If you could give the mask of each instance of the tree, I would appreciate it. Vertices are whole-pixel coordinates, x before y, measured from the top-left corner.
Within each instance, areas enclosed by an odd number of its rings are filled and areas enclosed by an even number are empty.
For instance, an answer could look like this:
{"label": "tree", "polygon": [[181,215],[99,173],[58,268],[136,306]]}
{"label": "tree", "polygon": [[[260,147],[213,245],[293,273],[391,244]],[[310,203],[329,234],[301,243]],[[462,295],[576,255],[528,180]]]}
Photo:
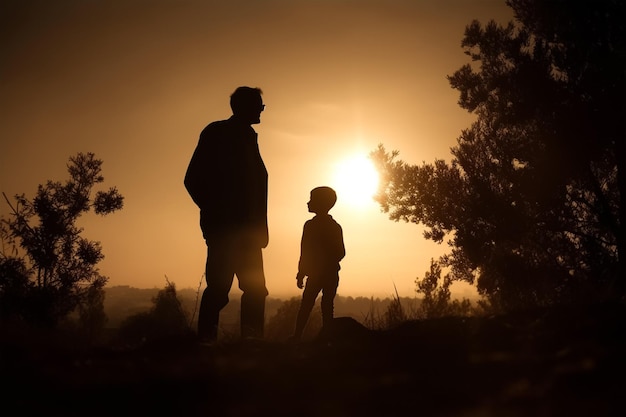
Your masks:
{"label": "tree", "polygon": [[96,293],[101,292],[108,278],[100,274],[96,266],[104,257],[99,242],[86,239],[81,236],[83,229],[77,226],[77,222],[81,215],[93,209],[98,215],[106,215],[122,208],[123,198],[114,186],[107,191],[97,191],[92,199],[93,188],[104,180],[101,174],[102,161],[95,158],[93,153],[80,153],[70,158],[67,166],[70,178],[65,183],[49,181],[44,185],[40,185],[34,198],[30,200],[23,194],[15,196],[13,203],[3,194],[11,212],[9,217],[1,219],[0,238],[13,247],[12,252],[3,250],[0,254],[0,302],[3,306],[2,313],[5,318],[10,316],[27,320],[40,325],[54,326],[61,318],[78,309],[92,315],[83,319],[87,321],[96,319],[98,307],[94,305],[104,299]]}
{"label": "tree", "polygon": [[626,9],[623,2],[608,0],[574,3],[563,1],[511,0],[506,3],[514,10],[516,20],[504,26],[491,22],[484,26],[476,21],[467,26],[462,44],[472,61],[448,77],[451,86],[460,92],[459,105],[477,117],[472,126],[461,133],[450,163],[440,160],[419,166],[409,165],[397,159],[398,151],[389,153],[381,146],[371,154],[383,174],[382,187],[377,199],[392,219],[425,224],[425,237],[441,243],[447,236],[452,250],[440,262],[451,269],[451,278],[477,283],[477,289],[497,307],[508,309],[576,300],[586,297],[623,297],[626,277],[626,128],[624,116],[626,112],[626,36],[623,23]]}

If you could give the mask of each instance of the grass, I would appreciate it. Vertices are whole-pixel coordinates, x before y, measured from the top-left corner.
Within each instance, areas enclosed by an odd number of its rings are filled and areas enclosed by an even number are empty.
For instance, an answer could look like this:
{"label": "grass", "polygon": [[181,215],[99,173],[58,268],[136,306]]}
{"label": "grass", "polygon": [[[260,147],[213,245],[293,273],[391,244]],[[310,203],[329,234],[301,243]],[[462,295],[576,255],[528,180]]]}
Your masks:
{"label": "grass", "polygon": [[622,399],[625,387],[626,310],[623,305],[576,306],[530,311],[494,317],[447,317],[435,319],[410,319],[387,329],[370,330],[352,319],[339,319],[338,330],[299,344],[291,344],[280,341],[245,341],[235,338],[207,347],[197,344],[192,338],[176,337],[133,348],[120,349],[108,346],[71,348],[66,337],[54,338],[49,334],[20,339],[18,328],[10,339],[3,325],[2,352],[2,373],[7,384],[0,409],[1,415],[186,416],[214,415],[225,416],[367,416],[395,415],[466,416],[602,416],[624,415],[626,408]]}

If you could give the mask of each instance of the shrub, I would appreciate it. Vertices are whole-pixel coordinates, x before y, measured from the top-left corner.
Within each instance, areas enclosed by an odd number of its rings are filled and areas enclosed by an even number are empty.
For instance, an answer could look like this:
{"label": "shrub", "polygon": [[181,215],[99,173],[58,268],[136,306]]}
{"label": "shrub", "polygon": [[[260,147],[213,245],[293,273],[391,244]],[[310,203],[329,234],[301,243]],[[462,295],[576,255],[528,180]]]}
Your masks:
{"label": "shrub", "polygon": [[193,332],[191,328],[185,312],[177,295],[175,284],[168,281],[165,288],[159,291],[157,295],[153,298],[153,306],[149,311],[136,314],[128,317],[121,323],[118,333],[121,340],[127,344],[132,345],[137,345],[171,339],[191,336]]}

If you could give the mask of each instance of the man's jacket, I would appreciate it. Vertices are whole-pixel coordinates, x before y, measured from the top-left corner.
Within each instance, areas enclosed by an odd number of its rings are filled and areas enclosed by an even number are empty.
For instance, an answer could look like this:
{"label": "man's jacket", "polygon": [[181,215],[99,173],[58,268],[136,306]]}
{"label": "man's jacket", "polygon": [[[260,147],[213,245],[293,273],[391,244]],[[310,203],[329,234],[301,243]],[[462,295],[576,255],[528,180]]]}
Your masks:
{"label": "man's jacket", "polygon": [[256,133],[251,126],[238,123],[232,118],[211,123],[201,132],[198,144],[191,159],[185,177],[184,184],[191,197],[201,210],[201,227],[205,238],[241,232],[250,235],[262,248],[268,245],[267,212],[268,176],[266,168],[259,152]]}

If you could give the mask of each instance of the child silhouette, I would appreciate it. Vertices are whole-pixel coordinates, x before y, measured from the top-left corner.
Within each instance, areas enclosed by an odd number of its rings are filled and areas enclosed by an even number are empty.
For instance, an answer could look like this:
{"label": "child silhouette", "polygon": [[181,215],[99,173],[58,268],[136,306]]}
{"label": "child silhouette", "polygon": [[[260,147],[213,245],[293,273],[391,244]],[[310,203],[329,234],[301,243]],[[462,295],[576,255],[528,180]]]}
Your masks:
{"label": "child silhouette", "polygon": [[[300,340],[318,294],[322,292],[321,308],[322,312],[322,322],[324,327],[330,326],[333,319],[334,302],[339,282],[340,261],[345,257],[345,251],[342,228],[328,213],[338,199],[333,188],[323,186],[315,188],[310,192],[310,200],[307,204],[309,212],[316,214],[313,218],[305,222],[301,242],[301,251],[296,278],[298,287],[304,290],[297,318],[293,340]],[[305,285],[303,280],[307,277]]]}

